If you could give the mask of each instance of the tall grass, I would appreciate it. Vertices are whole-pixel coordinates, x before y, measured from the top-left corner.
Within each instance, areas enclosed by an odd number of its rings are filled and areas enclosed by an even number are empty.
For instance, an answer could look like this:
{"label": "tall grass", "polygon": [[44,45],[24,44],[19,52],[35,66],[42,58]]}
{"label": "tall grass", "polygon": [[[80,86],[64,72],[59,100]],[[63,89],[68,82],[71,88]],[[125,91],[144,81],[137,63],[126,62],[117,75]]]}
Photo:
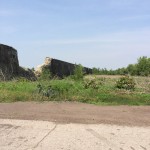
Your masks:
{"label": "tall grass", "polygon": [[[88,76],[82,80],[74,80],[70,78],[63,79],[61,80],[57,79],[44,81],[42,80],[33,82],[27,81],[17,81],[17,80],[9,82],[0,82],[0,102],[4,102],[27,101],[76,101],[80,102],[96,104],[101,105],[150,105],[150,88],[149,84],[150,82],[150,78],[136,77],[134,77],[135,83],[136,81],[135,89],[130,91],[131,90],[119,89],[115,87],[116,83],[119,77],[115,78],[113,75],[113,77],[109,76],[109,77],[105,76],[101,77],[101,76],[96,77],[92,76]],[[38,85],[40,85],[42,89],[43,93],[38,91]],[[46,96],[45,92],[49,92],[48,96],[47,94]],[[93,80],[95,81],[90,81],[88,80]]]}

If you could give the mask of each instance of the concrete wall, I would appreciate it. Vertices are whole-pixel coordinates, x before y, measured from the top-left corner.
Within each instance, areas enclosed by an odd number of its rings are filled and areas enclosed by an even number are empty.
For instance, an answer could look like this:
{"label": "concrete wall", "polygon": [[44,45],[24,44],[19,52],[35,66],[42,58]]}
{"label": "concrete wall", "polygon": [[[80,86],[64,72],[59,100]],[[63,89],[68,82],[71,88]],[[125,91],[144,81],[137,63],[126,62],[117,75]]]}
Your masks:
{"label": "concrete wall", "polygon": [[[75,66],[77,65],[73,64],[59,60],[55,59],[51,59],[50,69],[51,73],[55,76],[55,75],[62,78],[62,77],[72,75],[74,72]],[[84,67],[84,73],[87,74],[92,74],[92,69]]]}
{"label": "concrete wall", "polygon": [[[7,79],[9,79],[14,76],[20,76],[28,78],[36,79],[35,76],[31,70],[25,70],[24,68],[20,67],[19,68],[19,64],[17,50],[11,47],[6,45],[0,44],[0,78],[6,76]],[[55,59],[48,58],[47,57],[45,62],[41,67],[41,68],[44,67],[49,68],[53,76],[57,76],[62,78],[66,76],[72,75],[74,72],[74,70],[76,65],[74,64],[73,64],[59,60]],[[87,74],[91,74],[92,72],[92,70],[88,68],[84,67],[84,73]],[[3,75],[2,73],[3,71]]]}
{"label": "concrete wall", "polygon": [[19,64],[17,51],[13,48],[9,46],[1,44],[0,45],[0,68],[4,73],[8,73],[10,76],[10,74],[14,75],[18,75],[19,71]]}
{"label": "concrete wall", "polygon": [[32,70],[24,68],[19,66],[18,55],[17,50],[15,50],[15,49],[11,47],[6,45],[0,44],[0,80],[9,80],[13,78],[11,77],[22,77],[26,78],[30,80],[36,80],[36,78],[34,72]]}

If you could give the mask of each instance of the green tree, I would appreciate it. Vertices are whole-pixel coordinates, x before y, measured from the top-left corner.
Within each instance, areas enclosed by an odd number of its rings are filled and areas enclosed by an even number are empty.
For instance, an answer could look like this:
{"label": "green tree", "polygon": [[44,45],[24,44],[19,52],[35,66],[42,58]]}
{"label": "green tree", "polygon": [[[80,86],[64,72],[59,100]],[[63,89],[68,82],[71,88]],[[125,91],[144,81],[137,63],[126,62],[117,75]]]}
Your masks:
{"label": "green tree", "polygon": [[137,75],[137,64],[129,64],[127,68],[127,70],[128,74],[133,75]]}
{"label": "green tree", "polygon": [[146,56],[142,56],[144,57],[140,57],[138,60],[137,67],[137,75],[146,76],[150,75],[150,58],[147,58]]}
{"label": "green tree", "polygon": [[95,66],[92,70],[92,72],[93,74],[98,75],[100,73],[98,68],[95,68]]}

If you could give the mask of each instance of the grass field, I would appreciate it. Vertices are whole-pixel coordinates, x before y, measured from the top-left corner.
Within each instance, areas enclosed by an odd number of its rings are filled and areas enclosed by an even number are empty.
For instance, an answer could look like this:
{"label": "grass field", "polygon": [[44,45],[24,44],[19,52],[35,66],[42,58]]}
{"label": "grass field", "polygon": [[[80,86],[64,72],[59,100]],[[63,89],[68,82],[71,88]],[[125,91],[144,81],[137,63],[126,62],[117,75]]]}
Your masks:
{"label": "grass field", "polygon": [[[87,76],[82,80],[80,80],[76,81],[69,78],[67,78],[62,80],[54,79],[56,80],[44,81],[35,81],[35,82],[20,80],[16,80],[9,82],[0,82],[0,102],[6,102],[27,101],[75,101],[100,105],[150,105],[150,77],[133,77],[134,80],[136,84],[134,90],[130,90],[120,89],[116,88],[116,81],[121,77],[119,76],[100,76],[102,75],[95,76],[91,75],[93,76]],[[92,80],[92,81],[89,86],[88,82]]]}

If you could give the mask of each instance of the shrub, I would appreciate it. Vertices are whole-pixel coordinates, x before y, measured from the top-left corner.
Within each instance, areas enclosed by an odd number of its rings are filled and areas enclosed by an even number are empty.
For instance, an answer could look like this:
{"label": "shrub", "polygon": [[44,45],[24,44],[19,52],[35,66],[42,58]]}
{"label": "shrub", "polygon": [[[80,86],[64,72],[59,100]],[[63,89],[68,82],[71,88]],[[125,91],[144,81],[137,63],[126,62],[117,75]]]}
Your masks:
{"label": "shrub", "polygon": [[116,87],[120,89],[130,90],[134,90],[135,86],[135,83],[132,77],[131,79],[129,76],[124,76],[126,77],[121,77],[116,83]]}
{"label": "shrub", "polygon": [[98,89],[99,87],[99,86],[104,84],[104,79],[102,78],[98,78],[100,79],[93,78],[95,79],[88,79],[84,80],[84,88],[89,89],[87,88]]}
{"label": "shrub", "polygon": [[74,75],[72,76],[74,80],[82,80],[84,75],[83,71],[83,67],[80,63],[78,66],[77,64],[74,70]]}
{"label": "shrub", "polygon": [[56,96],[56,91],[53,90],[51,86],[52,85],[44,86],[43,86],[40,84],[37,85],[37,90],[38,94],[42,94],[40,95],[50,98],[48,97],[52,97]]}
{"label": "shrub", "polygon": [[47,68],[43,68],[42,71],[41,76],[40,74],[39,80],[50,80],[52,76],[51,77],[51,73],[49,69]]}

